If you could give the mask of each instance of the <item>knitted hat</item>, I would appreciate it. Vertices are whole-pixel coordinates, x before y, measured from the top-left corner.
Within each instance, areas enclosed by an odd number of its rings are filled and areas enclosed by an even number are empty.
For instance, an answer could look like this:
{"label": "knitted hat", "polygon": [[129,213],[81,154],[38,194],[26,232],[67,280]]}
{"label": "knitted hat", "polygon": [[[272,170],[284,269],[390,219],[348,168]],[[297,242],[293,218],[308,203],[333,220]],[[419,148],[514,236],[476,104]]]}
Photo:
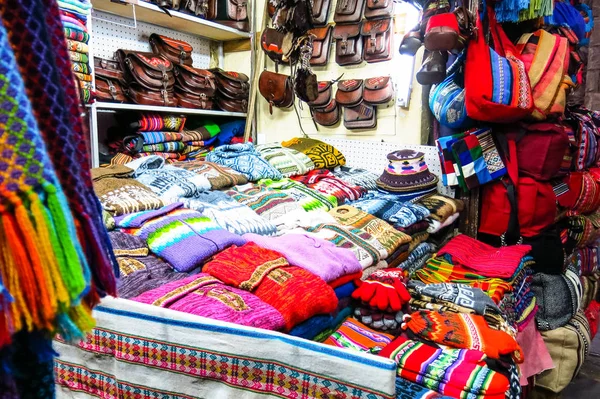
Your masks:
{"label": "knitted hat", "polygon": [[423,153],[408,149],[391,152],[387,157],[390,162],[377,181],[377,186],[382,189],[393,192],[411,192],[435,187],[438,181],[438,177],[429,172]]}
{"label": "knitted hat", "polygon": [[543,273],[538,273],[534,274],[531,286],[536,298],[539,309],[535,317],[538,329],[542,331],[551,330],[561,327],[567,324],[571,318],[575,315],[582,299],[582,290],[581,283],[575,270],[570,264],[564,274],[558,275],[551,275]]}

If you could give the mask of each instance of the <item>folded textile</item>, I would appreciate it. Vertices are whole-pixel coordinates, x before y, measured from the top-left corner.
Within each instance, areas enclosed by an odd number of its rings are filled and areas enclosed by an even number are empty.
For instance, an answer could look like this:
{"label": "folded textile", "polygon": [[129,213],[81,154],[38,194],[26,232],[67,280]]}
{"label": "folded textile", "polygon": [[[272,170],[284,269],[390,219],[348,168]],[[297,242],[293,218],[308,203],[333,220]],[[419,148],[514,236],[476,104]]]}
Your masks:
{"label": "folded textile", "polygon": [[450,399],[450,397],[438,393],[427,388],[423,386],[403,378],[397,377],[396,380],[396,399]]}
{"label": "folded textile", "polygon": [[124,231],[147,240],[147,244],[151,251],[165,260],[176,270],[182,272],[190,271],[201,264],[216,253],[232,245],[242,245],[246,242],[242,237],[229,232],[219,227],[214,221],[198,212],[183,208],[181,203],[174,203],[158,210],[141,212],[120,216],[115,218],[116,225]]}
{"label": "folded textile", "polygon": [[524,362],[519,365],[521,375],[520,379],[522,387],[528,385],[528,378],[550,369],[554,367],[552,359],[540,333],[537,329],[535,323],[531,323],[517,334],[517,340],[524,353]]}
{"label": "folded textile", "polygon": [[329,170],[321,169],[313,170],[303,175],[291,177],[295,180],[307,186],[308,187],[326,194],[332,195],[337,199],[338,204],[342,204],[346,201],[353,201],[357,200],[366,194],[367,190],[361,187],[346,183],[333,175]]}
{"label": "folded textile", "polygon": [[339,223],[343,225],[361,229],[371,233],[385,248],[388,254],[392,254],[400,245],[411,242],[411,237],[395,229],[386,222],[363,211],[348,205],[343,205],[335,208],[329,212],[336,220]]}
{"label": "folded textile", "polygon": [[[71,16],[65,15],[66,14],[61,14],[61,21],[63,24],[63,29],[65,26],[70,27],[74,27],[80,30],[86,31],[85,30],[87,29],[84,23],[80,20]],[[70,51],[74,51],[76,50],[72,50]]]}
{"label": "folded textile", "polygon": [[69,56],[71,60],[71,61],[78,62],[87,63],[89,62],[89,58],[88,54],[86,54],[74,51],[68,51]]}
{"label": "folded textile", "polygon": [[378,191],[370,191],[361,199],[352,203],[353,207],[357,208],[393,224],[397,228],[405,228],[421,221],[428,217],[430,213],[428,209],[420,205],[401,201],[393,194],[385,194]]}
{"label": "folded textile", "polygon": [[317,210],[309,212],[306,211],[302,208],[286,214],[279,217],[273,221],[277,226],[278,231],[282,233],[298,228],[314,227],[321,223],[330,224],[335,224],[336,222],[334,218],[327,212],[322,210]]}
{"label": "folded textile", "polygon": [[281,173],[285,177],[289,177],[299,175],[303,175],[315,168],[313,161],[306,155],[291,148],[284,147],[277,143],[269,143],[269,144],[256,145],[256,150],[260,153],[262,157]]}
{"label": "folded textile", "polygon": [[338,300],[351,297],[352,293],[356,290],[356,284],[352,281],[338,287],[334,289],[334,291]]}
{"label": "folded textile", "polygon": [[251,142],[244,144],[240,144],[226,145],[216,148],[206,156],[206,161],[213,162],[229,167],[245,175],[249,181],[257,181],[264,178],[268,178],[277,180],[283,177],[279,171],[271,166],[265,159],[261,157],[259,153]]}
{"label": "folded textile", "polygon": [[394,312],[389,312],[383,311],[366,306],[359,306],[354,309],[354,316],[362,323],[378,331],[384,331],[394,333],[394,334],[400,331],[400,327],[402,322],[402,318],[404,314],[402,311]]}
{"label": "folded textile", "polygon": [[63,30],[66,38],[69,39],[85,43],[87,44],[89,40],[90,36],[88,32],[76,29],[69,27],[64,27]]}
{"label": "folded textile", "polygon": [[392,335],[376,331],[370,328],[356,320],[350,318],[345,320],[340,327],[329,337],[323,343],[328,345],[360,352],[377,354],[394,339]]}
{"label": "folded textile", "polygon": [[337,247],[334,243],[312,236],[305,234],[287,234],[277,237],[269,237],[259,236],[255,234],[246,234],[242,237],[250,242],[254,242],[259,246],[282,254],[286,259],[290,265],[300,267],[318,276],[327,282],[329,282],[345,275],[356,273],[362,270],[362,266],[356,259],[353,253],[347,249]]}
{"label": "folded textile", "polygon": [[398,376],[420,384],[435,391],[452,397],[489,398],[500,399],[505,397],[505,393],[509,388],[509,381],[505,376],[488,368],[484,361],[486,357],[484,353],[476,350],[458,349],[438,349],[423,343],[410,340],[403,337],[397,337],[379,353],[380,356],[387,357],[397,362],[398,366]]}
{"label": "folded textile", "polygon": [[99,199],[103,208],[113,216],[117,216],[130,213],[149,210],[158,209],[165,205],[163,201],[146,186],[129,177],[133,173],[132,169],[121,165],[114,165],[106,168],[95,168],[91,170],[91,174],[95,192]]}
{"label": "folded textile", "polygon": [[302,207],[306,211],[323,210],[327,211],[337,206],[338,202],[334,196],[320,192],[288,178],[283,178],[279,180],[265,179],[261,179],[258,184],[267,186],[271,189],[284,192],[296,200]]}
{"label": "folded textile", "polygon": [[389,264],[384,260],[380,260],[380,261],[374,264],[363,269],[363,273],[361,277],[361,280],[365,280],[369,278],[372,274],[380,270],[388,269],[389,268]]}
{"label": "folded textile", "polygon": [[224,193],[219,191],[205,191],[196,193],[193,197],[187,198],[180,198],[179,201],[183,203],[185,207],[195,210],[210,218],[222,228],[236,234],[240,235],[248,233],[253,233],[270,236],[277,233],[277,229],[275,225],[268,220],[260,216],[249,207],[236,201]]}
{"label": "folded textile", "polygon": [[82,3],[68,2],[62,0],[58,0],[57,3],[61,10],[68,10],[76,13],[85,16],[89,15],[91,12],[91,7],[87,7],[87,4]]}
{"label": "folded textile", "polygon": [[72,63],[72,70],[75,72],[80,72],[86,74],[90,74],[91,72],[89,65],[87,63],[73,62]]}
{"label": "folded textile", "polygon": [[334,280],[328,283],[334,289],[353,281],[358,280],[360,279],[362,275],[362,271],[357,273],[349,274],[345,275]]}
{"label": "folded textile", "polygon": [[294,198],[283,192],[273,190],[265,186],[256,185],[252,183],[234,186],[225,193],[240,203],[248,206],[258,214],[263,217],[273,222],[279,218],[298,211],[304,211],[298,202]]}
{"label": "folded textile", "polygon": [[599,257],[600,248],[596,242],[594,246],[588,246],[580,248],[576,248],[572,256],[577,268],[583,276],[594,275],[598,270],[598,265],[600,261],[600,255]]}
{"label": "folded textile", "polygon": [[280,143],[284,147],[291,148],[307,155],[313,162],[316,169],[330,168],[345,165],[346,161],[344,155],[331,145],[315,139],[307,138],[293,138],[293,139]]}
{"label": "folded textile", "polygon": [[182,142],[164,142],[166,143],[149,144],[143,145],[141,149],[142,152],[183,152],[188,147]]}
{"label": "folded textile", "polygon": [[426,242],[422,242],[410,252],[406,260],[397,265],[397,267],[408,272],[409,275],[411,275],[417,270],[423,267],[423,266],[431,256],[435,249],[434,245],[430,243]]}
{"label": "folded textile", "polygon": [[75,51],[81,53],[85,53],[85,54],[89,53],[89,46],[85,43],[73,40],[68,39],[66,40],[67,44],[67,49],[70,51]]}
{"label": "folded textile", "polygon": [[242,246],[233,246],[215,255],[212,260],[204,266],[204,271],[219,279],[227,284],[252,292],[265,302],[271,305],[281,313],[285,321],[285,330],[289,331],[296,325],[317,314],[327,314],[336,310],[338,301],[332,288],[321,279],[313,274],[301,268],[289,264],[282,255],[277,252],[262,248],[254,243],[250,242]]}
{"label": "folded textile", "polygon": [[226,144],[230,144],[235,137],[243,137],[245,130],[245,119],[239,119],[233,121],[222,124],[219,126],[220,132],[216,137],[215,145],[220,146]]}
{"label": "folded textile", "polygon": [[445,228],[449,226],[457,220],[460,215],[459,213],[454,213],[443,222],[433,219],[428,220],[429,224],[429,227],[427,228],[427,232],[431,234],[434,234]]}
{"label": "folded textile", "polygon": [[136,159],[145,157],[150,156],[155,156],[160,157],[166,160],[167,163],[170,163],[178,161],[183,161],[187,159],[187,156],[183,154],[179,153],[159,152],[138,152],[140,153],[136,154]]}
{"label": "folded textile", "polygon": [[429,188],[418,188],[407,192],[393,191],[391,187],[380,184],[378,184],[378,192],[379,192],[385,195],[393,195],[396,201],[401,202],[412,202],[414,203],[422,199],[437,193],[437,185]]}
{"label": "folded textile", "polygon": [[505,332],[490,328],[482,315],[448,312],[443,313],[427,310],[420,310],[404,317],[402,327],[404,329],[409,329],[415,334],[426,340],[442,345],[458,348],[479,350],[483,352],[490,358],[497,359],[502,355],[511,355],[517,363],[521,363],[523,359],[523,352],[514,338]]}
{"label": "folded textile", "polygon": [[374,173],[367,170],[358,168],[343,166],[338,166],[331,171],[336,177],[345,182],[351,185],[361,187],[367,190],[376,190],[377,188],[376,182],[378,175]]}
{"label": "folded textile", "polygon": [[323,331],[331,327],[334,319],[331,315],[316,315],[297,325],[289,331],[289,335],[295,336],[311,340]]}

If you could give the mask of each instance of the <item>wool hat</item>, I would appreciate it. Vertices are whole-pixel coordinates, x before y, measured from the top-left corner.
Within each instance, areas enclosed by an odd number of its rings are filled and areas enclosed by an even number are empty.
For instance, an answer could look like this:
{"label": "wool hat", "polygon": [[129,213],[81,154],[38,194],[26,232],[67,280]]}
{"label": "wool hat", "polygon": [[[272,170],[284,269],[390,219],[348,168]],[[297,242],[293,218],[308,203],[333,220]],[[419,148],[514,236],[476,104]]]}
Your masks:
{"label": "wool hat", "polygon": [[424,153],[409,149],[404,149],[391,152],[387,157],[389,164],[377,181],[377,186],[384,190],[394,192],[409,192],[422,190],[431,188],[435,188],[438,182],[438,177],[430,172],[424,158]]}

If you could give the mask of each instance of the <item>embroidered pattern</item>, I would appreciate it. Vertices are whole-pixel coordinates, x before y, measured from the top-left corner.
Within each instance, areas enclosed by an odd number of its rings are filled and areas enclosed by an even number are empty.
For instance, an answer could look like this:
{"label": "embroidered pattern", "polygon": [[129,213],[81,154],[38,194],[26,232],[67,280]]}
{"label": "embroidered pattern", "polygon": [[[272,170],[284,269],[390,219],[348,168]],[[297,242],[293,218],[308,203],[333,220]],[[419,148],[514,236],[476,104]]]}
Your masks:
{"label": "embroidered pattern", "polygon": [[238,312],[242,311],[251,310],[251,309],[240,295],[230,291],[223,287],[215,287],[209,286],[200,288],[194,292],[194,294],[206,296],[215,299],[219,301],[228,307]]}
{"label": "embroidered pattern", "polygon": [[119,257],[117,259],[119,265],[120,273],[121,277],[125,277],[134,272],[146,269],[146,266],[141,262],[135,259]]}
{"label": "embroidered pattern", "polygon": [[277,268],[284,266],[289,266],[288,262],[282,257],[271,261],[268,261],[257,267],[252,274],[249,280],[242,282],[239,286],[239,288],[249,291],[251,291],[259,285],[263,278],[267,276]]}
{"label": "embroidered pattern", "polygon": [[161,306],[174,297],[190,291],[198,287],[198,288],[210,283],[219,283],[219,280],[211,276],[207,276],[199,278],[188,284],[182,286],[164,295],[153,302],[152,305]]}

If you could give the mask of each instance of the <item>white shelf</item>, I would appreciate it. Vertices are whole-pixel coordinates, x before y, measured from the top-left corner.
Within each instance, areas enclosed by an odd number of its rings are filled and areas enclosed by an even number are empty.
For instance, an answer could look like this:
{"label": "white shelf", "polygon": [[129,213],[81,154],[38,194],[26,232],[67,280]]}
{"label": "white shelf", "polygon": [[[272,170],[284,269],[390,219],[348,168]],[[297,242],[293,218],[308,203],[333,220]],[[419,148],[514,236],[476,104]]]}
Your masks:
{"label": "white shelf", "polygon": [[192,15],[176,11],[170,10],[171,18],[156,5],[140,0],[122,0],[115,2],[108,0],[92,0],[93,9],[105,12],[128,18],[134,18],[138,20],[182,32],[196,35],[218,41],[227,41],[245,39],[249,39],[251,34],[210,21],[205,20]]}
{"label": "white shelf", "polygon": [[118,110],[141,111],[160,112],[191,115],[202,115],[219,116],[238,117],[245,118],[248,114],[239,112],[229,112],[217,110],[208,110],[184,108],[174,107],[156,106],[122,103],[97,102],[87,106],[93,109],[112,110],[116,111]]}

